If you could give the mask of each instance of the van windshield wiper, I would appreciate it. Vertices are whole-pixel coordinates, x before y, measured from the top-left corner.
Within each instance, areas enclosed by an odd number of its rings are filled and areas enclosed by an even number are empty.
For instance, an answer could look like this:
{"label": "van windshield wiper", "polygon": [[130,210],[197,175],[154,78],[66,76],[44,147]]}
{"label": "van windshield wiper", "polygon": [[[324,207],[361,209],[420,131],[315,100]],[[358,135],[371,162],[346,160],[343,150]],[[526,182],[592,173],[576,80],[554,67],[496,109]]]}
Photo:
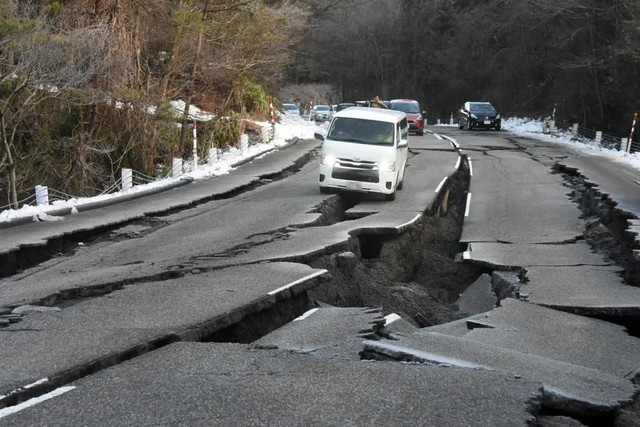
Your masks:
{"label": "van windshield wiper", "polygon": [[360,139],[352,138],[339,137],[337,138],[331,138],[338,141],[347,142],[352,142],[361,143],[365,142]]}

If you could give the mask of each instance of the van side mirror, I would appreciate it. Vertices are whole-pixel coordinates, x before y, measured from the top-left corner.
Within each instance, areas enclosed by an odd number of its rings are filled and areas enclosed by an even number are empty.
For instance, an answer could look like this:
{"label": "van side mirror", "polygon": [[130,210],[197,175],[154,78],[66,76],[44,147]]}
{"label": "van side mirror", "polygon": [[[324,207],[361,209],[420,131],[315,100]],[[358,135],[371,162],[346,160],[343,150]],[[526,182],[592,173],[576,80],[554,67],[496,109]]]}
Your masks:
{"label": "van side mirror", "polygon": [[325,136],[322,133],[318,132],[314,132],[314,138],[319,140],[323,141],[325,140]]}
{"label": "van side mirror", "polygon": [[408,146],[408,140],[404,139],[401,139],[398,144],[398,148],[403,148]]}

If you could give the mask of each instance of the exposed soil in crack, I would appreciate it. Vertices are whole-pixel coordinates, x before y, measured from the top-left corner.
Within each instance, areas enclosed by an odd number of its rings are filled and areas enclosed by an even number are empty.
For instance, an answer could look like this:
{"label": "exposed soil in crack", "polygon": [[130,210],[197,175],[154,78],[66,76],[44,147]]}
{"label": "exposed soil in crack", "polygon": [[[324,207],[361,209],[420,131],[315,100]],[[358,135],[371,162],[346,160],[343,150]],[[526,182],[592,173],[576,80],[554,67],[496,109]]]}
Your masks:
{"label": "exposed soil in crack", "polygon": [[369,306],[382,307],[384,314],[395,312],[419,327],[431,326],[460,318],[462,314],[454,303],[462,292],[484,272],[481,267],[457,261],[455,255],[463,250],[459,243],[463,221],[469,177],[468,169],[464,166],[444,188],[434,210],[425,214],[412,229],[401,235],[371,235],[363,234],[349,239],[349,251],[324,256],[308,263],[315,268],[325,268],[331,272],[333,279],[330,283],[310,291],[310,296],[319,302],[339,306]]}
{"label": "exposed soil in crack", "polygon": [[629,285],[640,286],[640,264],[634,259],[633,252],[635,242],[634,235],[628,231],[628,221],[636,218],[616,208],[617,204],[606,195],[599,192],[593,184],[588,183],[584,177],[575,170],[560,164],[556,163],[554,171],[561,174],[565,181],[565,185],[572,190],[568,196],[577,204],[582,212],[582,217],[585,221],[584,238],[594,251],[624,269],[624,278]]}

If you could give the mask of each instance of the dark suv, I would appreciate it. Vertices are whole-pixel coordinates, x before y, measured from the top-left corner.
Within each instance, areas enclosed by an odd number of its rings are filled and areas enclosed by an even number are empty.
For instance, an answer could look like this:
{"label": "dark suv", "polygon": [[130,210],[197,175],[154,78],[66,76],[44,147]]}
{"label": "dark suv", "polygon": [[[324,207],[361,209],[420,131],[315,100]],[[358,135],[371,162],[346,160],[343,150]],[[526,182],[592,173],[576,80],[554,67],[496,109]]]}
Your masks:
{"label": "dark suv", "polygon": [[458,125],[459,129],[472,129],[475,127],[480,127],[488,129],[494,128],[499,131],[501,127],[501,116],[499,111],[489,102],[465,102],[463,106],[460,109],[458,116]]}
{"label": "dark suv", "polygon": [[389,102],[389,109],[401,111],[406,114],[409,124],[409,130],[418,134],[419,135],[424,135],[424,128],[426,120],[426,111],[422,111],[418,101],[410,99],[394,99]]}

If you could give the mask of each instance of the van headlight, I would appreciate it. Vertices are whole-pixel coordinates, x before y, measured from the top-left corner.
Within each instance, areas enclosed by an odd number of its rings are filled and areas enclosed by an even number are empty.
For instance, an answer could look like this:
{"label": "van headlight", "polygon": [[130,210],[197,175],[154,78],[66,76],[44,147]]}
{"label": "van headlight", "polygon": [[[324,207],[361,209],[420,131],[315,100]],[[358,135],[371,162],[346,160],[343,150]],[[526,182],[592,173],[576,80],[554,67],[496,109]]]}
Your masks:
{"label": "van headlight", "polygon": [[333,167],[336,161],[336,157],[330,154],[323,154],[321,157],[321,163],[324,165],[328,166]]}
{"label": "van headlight", "polygon": [[396,167],[396,162],[394,161],[383,161],[379,163],[379,171],[384,172],[391,172],[395,171]]}
{"label": "van headlight", "polygon": [[470,117],[474,119],[478,119],[478,118],[475,114],[471,113],[473,114],[470,114]]}

